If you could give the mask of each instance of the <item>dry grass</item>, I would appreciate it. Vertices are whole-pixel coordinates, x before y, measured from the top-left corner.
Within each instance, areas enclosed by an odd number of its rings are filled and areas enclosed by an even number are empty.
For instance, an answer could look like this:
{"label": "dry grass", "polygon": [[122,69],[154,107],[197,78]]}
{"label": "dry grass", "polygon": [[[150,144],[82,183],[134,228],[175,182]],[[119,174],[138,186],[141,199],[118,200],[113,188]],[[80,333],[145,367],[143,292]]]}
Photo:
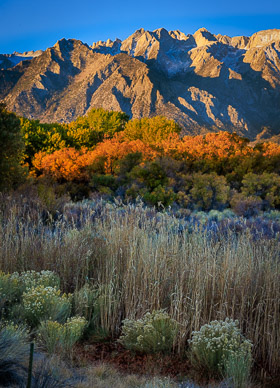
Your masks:
{"label": "dry grass", "polygon": [[117,370],[109,366],[104,364],[93,366],[86,369],[84,373],[86,377],[86,381],[78,385],[78,388],[87,388],[91,387],[102,388],[112,387],[119,388],[139,388],[144,386],[146,379],[142,377],[135,375],[124,375],[120,374]]}
{"label": "dry grass", "polygon": [[[190,233],[186,230],[178,232],[179,220],[166,214],[157,214],[140,206],[119,207],[99,201],[94,207],[90,204],[78,205],[65,205],[65,219],[54,222],[51,226],[43,223],[39,205],[26,203],[6,197],[0,215],[0,269],[9,272],[31,269],[37,270],[46,269],[57,271],[61,279],[63,289],[72,291],[80,287],[89,279],[100,288],[102,295],[101,313],[100,317],[101,325],[113,335],[119,335],[122,319],[127,318],[139,318],[149,310],[164,308],[181,324],[175,350],[183,354],[192,331],[196,330],[209,321],[228,317],[239,320],[243,333],[254,343],[254,357],[258,366],[267,372],[275,375],[280,373],[280,286],[279,239],[270,240],[263,238],[254,241],[250,233],[245,231],[237,235],[232,232],[226,236],[214,239],[200,229]],[[81,207],[86,215],[77,227],[77,220],[81,218]]]}

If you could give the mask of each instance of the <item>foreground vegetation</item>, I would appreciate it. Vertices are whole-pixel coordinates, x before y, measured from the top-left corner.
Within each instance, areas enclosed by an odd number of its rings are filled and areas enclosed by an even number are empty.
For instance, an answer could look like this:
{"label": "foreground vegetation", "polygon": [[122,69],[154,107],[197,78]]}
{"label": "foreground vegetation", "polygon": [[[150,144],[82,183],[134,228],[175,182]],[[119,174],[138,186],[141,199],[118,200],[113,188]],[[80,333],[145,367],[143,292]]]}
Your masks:
{"label": "foreground vegetation", "polygon": [[[225,353],[211,353],[217,361],[205,362],[205,354],[201,359],[198,350],[191,356],[192,344],[196,341],[193,335],[212,321],[238,320],[236,328],[252,345],[252,355],[253,369],[263,376],[275,378],[280,375],[279,310],[280,293],[279,284],[279,213],[267,214],[266,218],[246,220],[227,212],[186,214],[178,212],[160,212],[144,206],[142,202],[125,205],[121,202],[106,202],[99,199],[77,203],[58,203],[60,210],[55,212],[56,216],[46,212],[46,208],[38,196],[18,192],[13,194],[2,194],[0,213],[0,268],[4,277],[17,271],[19,275],[11,275],[21,293],[16,296],[11,290],[11,296],[7,298],[1,296],[3,319],[20,317],[20,321],[37,330],[41,337],[42,346],[51,354],[64,349],[67,354],[83,333],[88,338],[120,340],[129,350],[144,352],[169,352],[191,360],[194,369],[221,380],[229,370],[238,371],[247,379],[251,364],[250,353],[242,353],[221,365]],[[43,281],[32,283],[20,280],[27,277],[21,272],[29,270],[39,271],[46,270],[55,272],[46,285]],[[168,341],[154,343],[151,338],[157,338],[158,328],[151,328],[147,314],[159,311],[161,330],[167,330]],[[141,340],[141,325],[136,321],[140,319],[149,327],[150,339]],[[135,334],[133,321],[140,332],[136,342],[128,336]],[[226,338],[225,343],[231,343],[231,338],[241,338],[238,331]],[[51,340],[51,332],[61,339],[54,345]],[[76,328],[73,336],[65,334],[71,332],[71,325]],[[239,368],[247,363],[248,367],[243,371]]]}

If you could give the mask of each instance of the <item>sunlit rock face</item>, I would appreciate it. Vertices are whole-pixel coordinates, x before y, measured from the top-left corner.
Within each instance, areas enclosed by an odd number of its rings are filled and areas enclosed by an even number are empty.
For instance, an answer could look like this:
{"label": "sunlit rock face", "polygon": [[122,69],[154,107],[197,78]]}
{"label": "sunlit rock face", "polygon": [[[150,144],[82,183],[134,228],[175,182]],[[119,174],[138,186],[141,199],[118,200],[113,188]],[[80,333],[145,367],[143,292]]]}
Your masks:
{"label": "sunlit rock face", "polygon": [[145,116],[164,115],[177,121],[183,128],[185,134],[194,134],[222,130],[235,131],[252,139],[259,138],[262,133],[270,133],[272,137],[280,132],[280,30],[270,30],[257,32],[250,37],[243,36],[233,37],[219,34],[215,35],[203,27],[193,34],[186,34],[178,30],[169,31],[162,28],[154,31],[140,29],[123,41],[119,39],[95,42],[90,46],[74,39],[62,39],[53,46],[44,51],[0,55],[0,99],[5,100],[9,109],[21,115],[49,122],[53,121],[68,122],[84,114],[93,107],[126,111],[133,119]]}

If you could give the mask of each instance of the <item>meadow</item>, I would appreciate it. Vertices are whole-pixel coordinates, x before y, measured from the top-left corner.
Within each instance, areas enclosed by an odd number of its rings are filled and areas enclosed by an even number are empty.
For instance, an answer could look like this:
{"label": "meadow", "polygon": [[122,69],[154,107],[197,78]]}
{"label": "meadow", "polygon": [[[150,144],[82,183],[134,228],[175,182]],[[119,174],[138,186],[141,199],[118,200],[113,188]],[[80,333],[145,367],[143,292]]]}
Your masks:
{"label": "meadow", "polygon": [[254,344],[252,350],[253,364],[252,375],[255,382],[264,379],[277,381],[280,375],[280,312],[279,308],[280,294],[279,280],[280,268],[279,258],[280,248],[280,213],[275,211],[258,218],[245,219],[228,212],[190,213],[168,210],[160,211],[146,206],[140,201],[133,204],[126,204],[117,200],[109,202],[98,198],[75,203],[66,201],[54,215],[47,213],[41,199],[29,194],[2,194],[0,204],[0,269],[5,274],[33,270],[38,272],[44,270],[52,271],[59,277],[61,291],[75,295],[86,286],[91,286],[97,296],[93,302],[94,320],[90,335],[115,341],[121,336],[124,319],[135,320],[140,319],[148,312],[164,310],[178,325],[170,353],[187,360],[190,346],[188,342],[193,332],[212,321],[230,318],[237,320],[241,333]]}

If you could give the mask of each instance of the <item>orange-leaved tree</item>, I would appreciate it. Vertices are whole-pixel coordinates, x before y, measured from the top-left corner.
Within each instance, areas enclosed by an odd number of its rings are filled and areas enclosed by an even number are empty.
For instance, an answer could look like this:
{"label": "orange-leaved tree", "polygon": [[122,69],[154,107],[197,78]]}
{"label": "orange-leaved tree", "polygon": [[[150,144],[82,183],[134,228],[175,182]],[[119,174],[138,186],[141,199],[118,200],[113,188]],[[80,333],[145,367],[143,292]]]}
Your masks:
{"label": "orange-leaved tree", "polygon": [[88,174],[85,168],[92,163],[93,159],[92,151],[87,151],[86,149],[78,150],[71,148],[65,148],[51,153],[53,154],[48,154],[44,152],[40,152],[35,155],[33,162],[33,164],[35,171],[38,175],[43,174],[41,175],[49,176],[59,181],[88,180]]}

